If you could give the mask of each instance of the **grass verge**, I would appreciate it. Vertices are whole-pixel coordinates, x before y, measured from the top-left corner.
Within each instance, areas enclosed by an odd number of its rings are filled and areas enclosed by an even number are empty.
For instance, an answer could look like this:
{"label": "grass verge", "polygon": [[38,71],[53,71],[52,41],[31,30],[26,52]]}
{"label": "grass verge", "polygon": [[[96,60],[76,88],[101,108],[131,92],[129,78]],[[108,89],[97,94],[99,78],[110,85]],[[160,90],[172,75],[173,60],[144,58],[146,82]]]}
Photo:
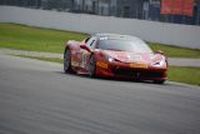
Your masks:
{"label": "grass verge", "polygon": [[64,47],[64,43],[70,39],[76,40],[80,40],[84,39],[87,35],[86,34],[71,32],[67,31],[63,31],[48,29],[33,27],[22,25],[12,24],[0,23],[0,47],[5,48],[18,49],[23,50],[45,52],[59,53],[63,53]]}
{"label": "grass verge", "polygon": [[195,49],[183,48],[174,46],[159,44],[161,43],[149,43],[151,48],[155,51],[157,50],[161,50],[165,52],[164,53],[167,55],[165,56],[172,57],[188,58],[200,58],[200,51],[199,49]]}
{"label": "grass verge", "polygon": [[196,85],[200,86],[200,68],[198,67],[179,67],[171,66],[170,65],[168,74],[169,80],[179,82],[195,85]]}
{"label": "grass verge", "polygon": [[[180,67],[170,66],[169,69],[168,76],[170,81],[174,81],[188,84],[200,86],[200,68],[188,67]],[[63,59],[55,58],[38,57],[32,56],[16,55],[14,56],[17,56],[27,58],[35,59],[45,61],[54,62],[63,64]]]}
{"label": "grass verge", "polygon": [[[73,32],[57,30],[34,27],[16,24],[2,23],[0,23],[0,48],[5,48],[16,49],[32,51],[46,52],[59,53],[63,53],[64,47],[64,42],[65,42],[71,39],[80,41],[88,36],[87,34]],[[168,57],[173,57],[192,58],[200,58],[200,50],[198,49],[190,49],[171,46],[164,45],[157,43],[150,43],[150,47],[155,51],[156,50],[163,50]]]}

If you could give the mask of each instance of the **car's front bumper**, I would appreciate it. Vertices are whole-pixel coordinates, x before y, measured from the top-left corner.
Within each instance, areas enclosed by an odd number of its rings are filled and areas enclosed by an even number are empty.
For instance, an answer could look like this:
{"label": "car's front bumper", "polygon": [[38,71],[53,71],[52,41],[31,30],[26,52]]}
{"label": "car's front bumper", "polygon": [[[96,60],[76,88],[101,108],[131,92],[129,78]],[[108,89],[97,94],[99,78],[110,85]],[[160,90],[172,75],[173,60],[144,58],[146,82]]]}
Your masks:
{"label": "car's front bumper", "polygon": [[101,62],[97,62],[96,67],[96,75],[102,77],[110,77],[130,79],[145,80],[167,80],[167,68],[149,67],[151,66],[145,65],[139,64],[141,65],[135,64],[135,67],[134,64],[115,63],[113,63],[103,61],[99,61]]}

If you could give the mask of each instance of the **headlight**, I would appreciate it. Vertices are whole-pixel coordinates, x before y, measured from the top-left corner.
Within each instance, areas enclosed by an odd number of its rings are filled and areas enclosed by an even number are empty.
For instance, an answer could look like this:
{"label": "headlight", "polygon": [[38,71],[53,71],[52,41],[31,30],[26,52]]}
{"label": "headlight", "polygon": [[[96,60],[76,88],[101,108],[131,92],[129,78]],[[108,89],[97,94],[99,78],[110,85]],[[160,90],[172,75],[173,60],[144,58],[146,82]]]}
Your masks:
{"label": "headlight", "polygon": [[165,60],[160,60],[162,61],[159,61],[153,64],[153,66],[157,66],[158,67],[163,66],[165,62],[163,61]]}
{"label": "headlight", "polygon": [[112,57],[108,57],[108,61],[111,62],[115,61],[114,60]]}
{"label": "headlight", "polygon": [[162,66],[166,65],[166,61],[164,57],[163,56],[160,60],[153,63],[152,66],[157,67],[164,67]]}
{"label": "headlight", "polygon": [[105,57],[107,61],[111,62],[115,61],[113,60],[115,59],[110,56],[106,55]]}

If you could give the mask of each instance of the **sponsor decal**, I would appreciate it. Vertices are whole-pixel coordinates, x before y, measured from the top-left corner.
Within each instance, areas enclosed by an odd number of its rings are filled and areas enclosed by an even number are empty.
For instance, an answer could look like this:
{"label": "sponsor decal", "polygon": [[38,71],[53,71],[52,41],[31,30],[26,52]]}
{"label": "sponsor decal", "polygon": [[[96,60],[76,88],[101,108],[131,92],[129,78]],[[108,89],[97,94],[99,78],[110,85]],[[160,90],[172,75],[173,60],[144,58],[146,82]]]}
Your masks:
{"label": "sponsor decal", "polygon": [[100,40],[108,40],[108,37],[100,37]]}
{"label": "sponsor decal", "polygon": [[99,60],[96,64],[96,66],[106,69],[108,69],[108,64],[104,62],[100,61]]}
{"label": "sponsor decal", "polygon": [[133,63],[129,65],[131,66],[129,67],[134,68],[141,68],[145,69],[149,67],[148,66],[147,64]]}
{"label": "sponsor decal", "polygon": [[72,66],[79,66],[79,63],[73,61],[72,63],[71,61]]}
{"label": "sponsor decal", "polygon": [[138,61],[142,60],[142,56],[141,55],[137,55],[133,54],[132,53],[131,58],[133,61]]}

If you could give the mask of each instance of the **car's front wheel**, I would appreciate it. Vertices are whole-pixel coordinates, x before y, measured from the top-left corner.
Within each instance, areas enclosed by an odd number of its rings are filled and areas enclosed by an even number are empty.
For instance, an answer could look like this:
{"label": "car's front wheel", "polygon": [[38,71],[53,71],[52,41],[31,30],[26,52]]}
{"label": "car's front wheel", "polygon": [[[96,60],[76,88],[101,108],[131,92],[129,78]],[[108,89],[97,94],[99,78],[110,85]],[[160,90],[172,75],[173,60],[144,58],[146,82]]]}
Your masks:
{"label": "car's front wheel", "polygon": [[89,61],[89,65],[88,72],[90,77],[95,77],[96,75],[96,61],[94,55],[92,55]]}
{"label": "car's front wheel", "polygon": [[69,49],[67,49],[64,54],[64,72],[67,73],[71,73],[72,72],[71,65],[71,53]]}

